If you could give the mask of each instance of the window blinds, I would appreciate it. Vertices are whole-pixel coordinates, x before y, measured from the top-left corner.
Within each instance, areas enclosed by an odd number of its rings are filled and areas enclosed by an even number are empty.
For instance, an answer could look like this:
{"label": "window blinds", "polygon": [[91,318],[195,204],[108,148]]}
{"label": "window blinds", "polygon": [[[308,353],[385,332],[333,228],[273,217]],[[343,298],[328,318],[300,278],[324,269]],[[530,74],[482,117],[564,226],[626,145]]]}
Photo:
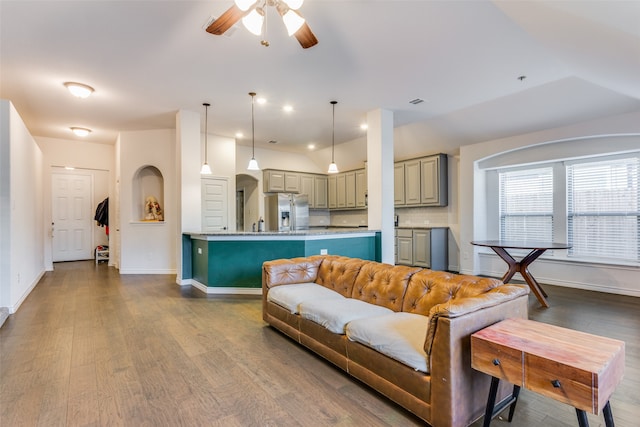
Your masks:
{"label": "window blinds", "polygon": [[522,240],[553,241],[553,173],[552,166],[534,169],[499,172],[500,203],[500,238],[504,240]]}
{"label": "window blinds", "polygon": [[635,262],[640,261],[639,255],[640,251],[639,224],[640,219],[639,206],[639,157],[631,157],[619,159],[567,165],[567,175],[568,239],[572,247],[569,251],[568,256],[581,257],[615,259]]}

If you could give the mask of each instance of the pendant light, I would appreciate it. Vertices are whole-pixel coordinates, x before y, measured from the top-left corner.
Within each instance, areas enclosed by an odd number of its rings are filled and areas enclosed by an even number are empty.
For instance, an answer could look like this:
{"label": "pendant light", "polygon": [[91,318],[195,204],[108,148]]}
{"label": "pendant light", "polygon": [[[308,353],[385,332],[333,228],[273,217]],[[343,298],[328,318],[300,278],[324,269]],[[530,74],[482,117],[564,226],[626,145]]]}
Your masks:
{"label": "pendant light", "polygon": [[203,103],[203,106],[205,106],[205,132],[204,155],[204,162],[201,169],[200,173],[203,175],[210,175],[212,172],[210,167],[208,163],[208,145],[207,141],[208,129],[208,107],[211,105],[208,103]]}
{"label": "pendant light", "polygon": [[252,99],[251,119],[252,117],[252,157],[248,165],[247,170],[256,171],[260,170],[257,162],[255,158],[255,136],[254,113],[254,102],[256,94],[255,92],[250,92],[249,94]]}
{"label": "pendant light", "polygon": [[335,106],[337,103],[337,101],[331,101],[330,104],[331,102],[333,108],[332,125],[332,159],[331,164],[330,164],[328,169],[328,173],[332,174],[334,173],[338,173],[339,171],[334,159],[335,145]]}

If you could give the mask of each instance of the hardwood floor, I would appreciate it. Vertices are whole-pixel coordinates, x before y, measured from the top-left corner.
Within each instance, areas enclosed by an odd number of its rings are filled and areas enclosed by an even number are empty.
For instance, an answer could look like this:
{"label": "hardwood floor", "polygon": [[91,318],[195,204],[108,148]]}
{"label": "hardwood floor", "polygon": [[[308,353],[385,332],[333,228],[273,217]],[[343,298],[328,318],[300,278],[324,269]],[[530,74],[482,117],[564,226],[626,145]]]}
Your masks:
{"label": "hardwood floor", "polygon": [[[424,425],[417,418],[264,324],[261,318],[261,301],[256,297],[208,297],[196,290],[176,287],[173,276],[132,275],[120,276],[115,269],[88,261],[55,264],[55,271],[47,273],[20,308],[0,329],[0,426],[411,426]],[[546,286],[551,307],[542,309],[531,295],[529,318],[626,341],[626,368],[624,380],[613,395],[611,403],[617,427],[640,425],[640,299],[550,286]],[[491,426],[527,427],[532,426],[558,427],[578,425],[573,408],[523,390],[512,424],[496,419]],[[591,427],[604,426],[603,416],[588,415]]]}

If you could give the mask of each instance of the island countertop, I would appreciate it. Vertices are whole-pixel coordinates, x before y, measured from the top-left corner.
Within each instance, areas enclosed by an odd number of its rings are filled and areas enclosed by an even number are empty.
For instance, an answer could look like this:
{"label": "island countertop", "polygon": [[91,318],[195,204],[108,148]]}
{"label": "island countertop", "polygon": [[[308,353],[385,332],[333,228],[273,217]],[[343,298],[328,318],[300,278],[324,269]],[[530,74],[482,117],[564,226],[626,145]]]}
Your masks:
{"label": "island countertop", "polygon": [[184,234],[189,235],[192,239],[201,240],[299,240],[303,240],[317,238],[325,238],[331,236],[338,238],[343,237],[349,237],[350,235],[367,236],[372,236],[380,230],[371,230],[361,227],[332,227],[330,228],[314,228],[306,230],[285,231],[281,232],[271,231],[255,232],[233,231],[197,232],[185,232]]}

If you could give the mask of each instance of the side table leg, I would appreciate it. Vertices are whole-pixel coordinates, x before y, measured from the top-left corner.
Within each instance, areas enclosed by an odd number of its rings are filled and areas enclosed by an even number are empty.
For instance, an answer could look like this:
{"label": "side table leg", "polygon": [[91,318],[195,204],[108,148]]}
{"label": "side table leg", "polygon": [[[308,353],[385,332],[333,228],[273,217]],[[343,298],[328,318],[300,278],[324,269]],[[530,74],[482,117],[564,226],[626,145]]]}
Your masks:
{"label": "side table leg", "polygon": [[579,427],[589,427],[588,419],[585,411],[576,408],[576,412],[578,420]]}
{"label": "side table leg", "polygon": [[512,396],[513,402],[510,406],[508,417],[508,422],[511,422],[513,418],[520,390],[520,386],[514,385]]}
{"label": "side table leg", "polygon": [[606,427],[613,427],[615,426],[609,400],[607,402],[603,408],[603,413]]}
{"label": "side table leg", "polygon": [[499,386],[500,378],[492,377],[489,395],[485,412],[483,427],[489,427],[492,419],[498,387]]}

